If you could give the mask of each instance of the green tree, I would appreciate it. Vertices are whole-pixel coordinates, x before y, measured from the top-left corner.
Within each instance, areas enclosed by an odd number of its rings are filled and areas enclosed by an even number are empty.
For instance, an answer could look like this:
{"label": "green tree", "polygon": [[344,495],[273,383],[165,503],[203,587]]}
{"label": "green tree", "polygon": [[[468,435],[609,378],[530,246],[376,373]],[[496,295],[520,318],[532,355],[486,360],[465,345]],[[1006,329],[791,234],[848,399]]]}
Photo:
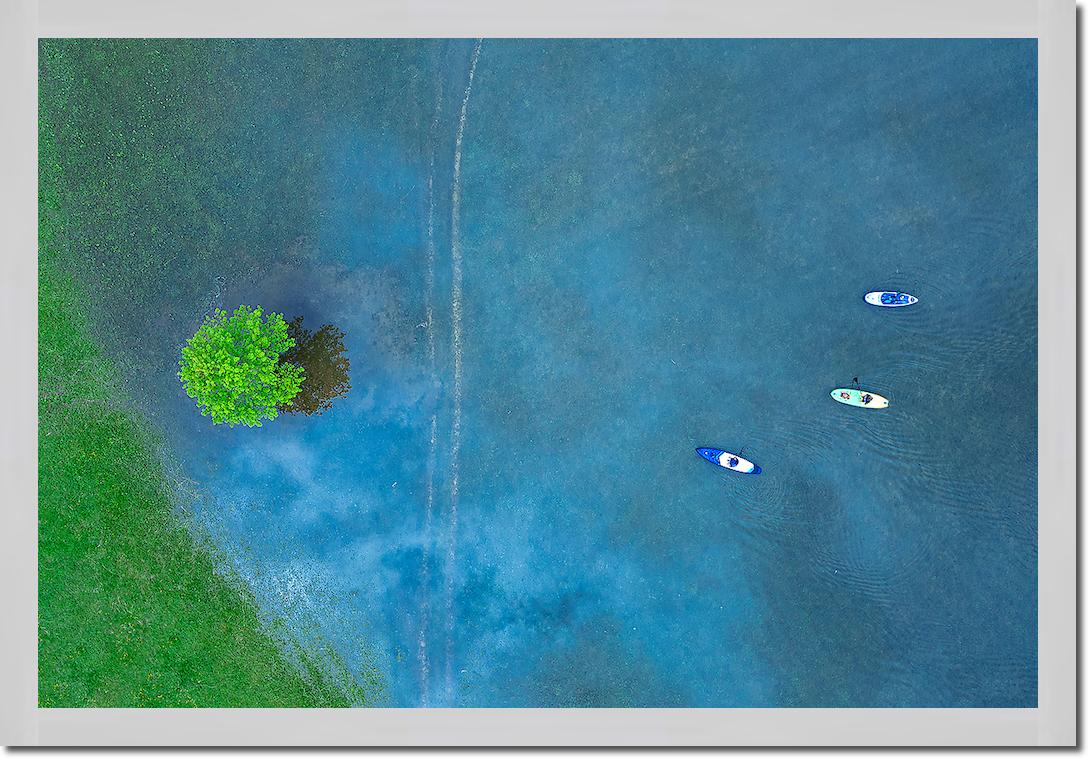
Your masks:
{"label": "green tree", "polygon": [[196,400],[202,414],[211,416],[213,423],[241,424],[260,427],[262,420],[277,418],[279,406],[289,403],[301,389],[305,372],[299,365],[279,360],[282,354],[294,347],[295,342],[288,334],[287,324],[281,314],[269,313],[265,319],[262,309],[240,305],[232,315],[218,309],[208,317],[182,350],[179,376],[187,394]]}
{"label": "green tree", "polygon": [[301,315],[288,323],[288,334],[296,344],[283,355],[282,360],[304,369],[305,378],[300,391],[291,401],[280,405],[279,409],[285,413],[320,414],[331,407],[333,399],[347,394],[351,387],[348,374],[349,361],[345,354],[344,332],[331,324],[325,324],[313,333],[303,327]]}

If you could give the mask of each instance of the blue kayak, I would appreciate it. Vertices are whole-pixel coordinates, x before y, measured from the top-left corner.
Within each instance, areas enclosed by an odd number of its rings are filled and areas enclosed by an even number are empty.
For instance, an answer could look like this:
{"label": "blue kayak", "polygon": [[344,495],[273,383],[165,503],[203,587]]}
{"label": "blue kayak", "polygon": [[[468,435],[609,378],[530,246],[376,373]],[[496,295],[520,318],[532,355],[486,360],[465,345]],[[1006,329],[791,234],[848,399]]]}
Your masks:
{"label": "blue kayak", "polygon": [[720,449],[700,447],[696,449],[697,453],[706,460],[721,467],[744,474],[760,474],[762,470],[760,466],[734,453]]}

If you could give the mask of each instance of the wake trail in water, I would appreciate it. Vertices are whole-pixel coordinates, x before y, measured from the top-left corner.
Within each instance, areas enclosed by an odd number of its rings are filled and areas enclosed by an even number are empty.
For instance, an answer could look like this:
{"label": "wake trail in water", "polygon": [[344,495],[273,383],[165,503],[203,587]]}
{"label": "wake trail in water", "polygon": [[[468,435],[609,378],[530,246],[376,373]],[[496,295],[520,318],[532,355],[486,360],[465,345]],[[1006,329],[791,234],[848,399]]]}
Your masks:
{"label": "wake trail in water", "polygon": [[461,439],[462,388],[463,372],[462,335],[462,253],[460,235],[460,188],[462,149],[467,113],[473,82],[483,39],[478,39],[473,51],[466,88],[461,106],[455,145],[451,198],[451,248],[452,270],[451,301],[451,332],[453,359],[453,412],[450,453],[450,478],[446,586],[446,608],[447,624],[445,668],[447,700],[452,701],[453,688],[452,661],[454,611],[453,606],[453,572],[456,560],[458,504],[459,498],[459,458]]}
{"label": "wake trail in water", "polygon": [[[420,701],[423,708],[429,705],[430,660],[428,649],[430,606],[430,557],[433,524],[434,484],[437,455],[437,410],[431,413],[427,463],[426,493],[421,586],[423,595],[418,640],[418,659],[420,674]],[[427,354],[433,389],[438,385],[434,323],[434,309],[436,250],[434,234],[435,206],[434,181],[437,132],[441,114],[442,92],[442,79],[437,79],[435,107],[429,135],[429,170],[427,184],[427,217],[426,246],[427,252],[426,311]]]}

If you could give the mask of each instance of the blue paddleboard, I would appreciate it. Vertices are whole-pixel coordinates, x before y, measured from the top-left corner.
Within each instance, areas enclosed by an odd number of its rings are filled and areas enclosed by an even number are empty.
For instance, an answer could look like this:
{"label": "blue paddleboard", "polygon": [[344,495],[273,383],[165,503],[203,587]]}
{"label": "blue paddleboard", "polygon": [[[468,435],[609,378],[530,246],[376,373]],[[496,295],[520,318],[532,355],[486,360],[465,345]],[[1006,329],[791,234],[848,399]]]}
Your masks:
{"label": "blue paddleboard", "polygon": [[744,474],[760,474],[762,470],[760,466],[736,454],[724,450],[713,448],[696,448],[697,453],[706,460],[721,467]]}
{"label": "blue paddleboard", "polygon": [[906,292],[890,291],[873,291],[866,294],[864,297],[865,302],[871,305],[879,307],[895,308],[909,306],[918,302],[918,298]]}

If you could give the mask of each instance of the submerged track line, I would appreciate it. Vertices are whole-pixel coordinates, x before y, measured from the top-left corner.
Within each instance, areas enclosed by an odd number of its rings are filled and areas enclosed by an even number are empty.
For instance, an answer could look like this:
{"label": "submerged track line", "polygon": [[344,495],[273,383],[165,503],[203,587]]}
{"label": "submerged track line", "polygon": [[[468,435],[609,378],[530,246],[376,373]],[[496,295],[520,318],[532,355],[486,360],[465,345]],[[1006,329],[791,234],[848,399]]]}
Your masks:
{"label": "submerged track line", "polygon": [[[425,515],[421,580],[423,597],[418,638],[418,658],[420,677],[420,703],[422,707],[429,707],[430,677],[430,660],[428,645],[431,606],[430,595],[431,551],[433,539],[433,511],[435,488],[435,471],[437,463],[437,409],[431,413],[427,461]],[[436,249],[434,232],[435,208],[436,204],[434,190],[437,134],[442,108],[443,89],[441,76],[437,76],[434,113],[430,127],[429,142],[429,170],[427,184],[427,200],[428,204],[426,238],[427,262],[426,293],[426,313],[427,351],[433,391],[438,386],[434,316]]]}
{"label": "submerged track line", "polygon": [[451,251],[452,273],[451,296],[451,337],[453,357],[453,415],[451,432],[449,510],[446,568],[446,648],[445,663],[446,695],[448,704],[452,704],[453,694],[452,659],[454,614],[453,599],[454,584],[453,577],[456,562],[459,490],[459,458],[461,442],[462,386],[463,376],[462,327],[462,251],[460,235],[461,175],[462,149],[469,101],[483,39],[478,39],[473,52],[465,91],[461,106],[455,144],[451,199]]}

